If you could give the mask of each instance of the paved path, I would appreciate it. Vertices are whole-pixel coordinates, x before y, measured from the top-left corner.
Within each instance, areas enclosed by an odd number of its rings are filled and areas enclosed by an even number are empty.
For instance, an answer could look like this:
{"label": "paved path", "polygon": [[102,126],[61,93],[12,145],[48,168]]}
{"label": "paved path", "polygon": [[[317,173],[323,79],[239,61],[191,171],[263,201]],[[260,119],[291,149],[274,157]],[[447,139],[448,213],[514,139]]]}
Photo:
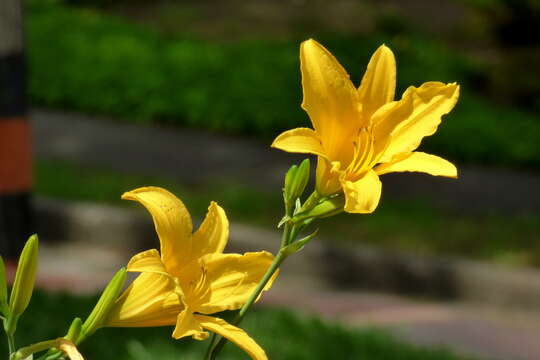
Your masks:
{"label": "paved path", "polygon": [[[292,162],[300,160],[304,157],[270,149],[269,144],[256,139],[242,138],[212,134],[194,130],[151,127],[115,122],[74,114],[37,110],[31,113],[36,153],[38,157],[75,162],[80,165],[110,168],[128,173],[165,176],[183,183],[194,184],[229,181],[253,185],[260,189],[274,192],[281,187],[282,176]],[[455,180],[410,173],[385,175],[383,179],[384,184],[383,197],[410,200],[425,199],[436,205],[455,211],[488,212],[496,211],[513,214],[523,212],[540,212],[540,191],[535,191],[540,183],[540,173],[533,172],[460,166],[460,180]]]}
{"label": "paved path", "polygon": [[463,354],[476,355],[487,359],[522,360],[540,360],[540,344],[537,339],[540,334],[540,314],[514,312],[465,304],[445,304],[422,301],[414,301],[400,297],[366,292],[319,291],[302,292],[277,288],[275,292],[269,292],[262,303],[292,307],[300,311],[317,314],[331,320],[337,320],[350,325],[375,327],[388,330],[399,338],[421,345],[448,347]]}

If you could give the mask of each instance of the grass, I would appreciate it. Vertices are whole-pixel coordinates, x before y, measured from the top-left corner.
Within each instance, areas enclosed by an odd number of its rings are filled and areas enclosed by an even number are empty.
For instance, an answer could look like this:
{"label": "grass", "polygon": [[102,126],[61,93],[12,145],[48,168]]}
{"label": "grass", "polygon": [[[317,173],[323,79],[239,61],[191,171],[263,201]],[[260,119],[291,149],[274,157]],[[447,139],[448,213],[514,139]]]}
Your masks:
{"label": "grass", "polygon": [[[68,7],[52,0],[29,2],[28,32],[31,100],[34,105],[68,108],[89,113],[105,114],[140,122],[163,122],[224,132],[250,134],[271,138],[284,129],[310,125],[307,117],[300,108],[301,94],[298,53],[298,45],[302,39],[257,39],[222,42],[205,40],[185,34],[163,34],[93,10]],[[358,83],[370,55],[379,44],[385,43],[393,49],[398,59],[398,94],[410,85],[418,85],[425,81],[436,80],[448,82],[458,81],[462,86],[461,98],[457,107],[447,118],[438,133],[424,142],[423,150],[443,154],[453,160],[462,162],[534,167],[540,165],[540,147],[536,146],[540,133],[540,122],[536,115],[491,103],[479,97],[473,91],[486,75],[485,67],[426,37],[411,33],[390,33],[381,32],[363,36],[318,34],[317,38],[329,48],[350,72],[353,80]]]}
{"label": "grass", "polygon": [[[494,261],[506,264],[540,266],[540,243],[538,239],[540,215],[506,216],[494,214],[474,215],[447,213],[434,207],[427,201],[420,200],[415,203],[383,200],[374,214],[365,216],[344,214],[320,222],[321,238],[336,241],[356,241],[384,248],[424,254],[450,255]],[[119,200],[122,193],[140,186],[153,185],[165,187],[181,197],[194,217],[202,217],[210,201],[215,199],[225,209],[231,220],[255,224],[272,229],[282,215],[281,197],[278,193],[270,194],[247,187],[224,183],[200,187],[187,187],[162,178],[124,174],[104,169],[91,169],[60,162],[38,161],[36,168],[36,194],[71,200],[103,202],[128,206],[128,202]]]}
{"label": "grass", "polygon": [[[459,357],[446,350],[422,348],[394,340],[388,333],[377,330],[363,329],[353,330],[312,317],[301,317],[289,311],[272,309],[255,309],[246,319],[243,326],[266,351],[270,359],[312,360],[333,358],[340,359],[403,360],[472,360],[471,358]],[[200,359],[204,353],[207,343],[186,339],[176,341],[170,338],[172,327],[142,329],[101,329],[79,348],[87,359],[131,359],[135,360],[162,359]],[[26,313],[22,316],[17,329],[17,340],[24,336],[25,342],[31,343],[64,335],[74,316],[86,316],[94,305],[96,299],[92,297],[79,297],[56,293],[49,294],[38,292],[34,296]],[[229,344],[219,359],[247,359],[246,355]],[[45,316],[53,321],[41,321]],[[7,350],[7,345],[2,347]]]}

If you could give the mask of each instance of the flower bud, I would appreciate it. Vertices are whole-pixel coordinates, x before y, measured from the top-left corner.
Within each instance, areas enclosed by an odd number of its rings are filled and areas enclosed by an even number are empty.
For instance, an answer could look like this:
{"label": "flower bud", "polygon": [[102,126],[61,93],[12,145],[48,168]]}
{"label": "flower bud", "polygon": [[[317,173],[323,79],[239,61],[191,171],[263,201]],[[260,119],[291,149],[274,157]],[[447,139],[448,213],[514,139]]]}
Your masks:
{"label": "flower bud", "polygon": [[299,166],[295,165],[291,166],[287,173],[285,177],[285,182],[284,195],[285,201],[288,207],[292,207],[297,198],[298,198],[302,195],[309,180],[310,170],[310,163],[309,159],[305,159]]}
{"label": "flower bud", "polygon": [[296,173],[298,170],[298,166],[296,165],[292,165],[287,172],[285,176],[284,193],[284,198],[286,203],[290,202],[292,198],[291,194],[292,192],[292,187]]}
{"label": "flower bud", "polygon": [[284,190],[285,194],[289,194],[290,193],[290,189],[295,176],[298,169],[298,166],[296,165],[292,165],[287,172],[285,176],[285,181]]}
{"label": "flower bud", "polygon": [[25,245],[20,256],[16,272],[13,286],[9,300],[9,309],[12,315],[18,317],[25,311],[30,301],[33,291],[37,269],[38,257],[38,239],[37,235],[32,235],[28,240]]}
{"label": "flower bud", "polygon": [[296,172],[294,180],[292,187],[292,192],[295,199],[300,197],[303,193],[306,187],[309,180],[310,172],[310,159],[304,159],[301,163]]}
{"label": "flower bud", "polygon": [[78,341],[79,343],[85,338],[93,333],[104,325],[111,310],[118,296],[124,285],[126,278],[126,268],[121,268],[113,277],[105,289],[91,313],[82,325],[82,329]]}

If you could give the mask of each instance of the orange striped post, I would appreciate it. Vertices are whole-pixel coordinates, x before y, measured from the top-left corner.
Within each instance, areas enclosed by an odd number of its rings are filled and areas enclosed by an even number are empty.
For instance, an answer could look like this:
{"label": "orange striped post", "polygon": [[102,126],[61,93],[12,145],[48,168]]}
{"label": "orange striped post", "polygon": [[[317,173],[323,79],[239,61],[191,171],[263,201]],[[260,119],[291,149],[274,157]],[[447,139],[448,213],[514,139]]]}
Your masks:
{"label": "orange striped post", "polygon": [[20,0],[0,0],[0,7],[0,253],[4,259],[16,259],[29,235],[34,232],[34,224],[30,202],[32,183],[32,166],[31,145],[29,124],[26,116],[27,112],[25,99],[26,87],[26,72],[23,36],[22,15],[22,6]]}

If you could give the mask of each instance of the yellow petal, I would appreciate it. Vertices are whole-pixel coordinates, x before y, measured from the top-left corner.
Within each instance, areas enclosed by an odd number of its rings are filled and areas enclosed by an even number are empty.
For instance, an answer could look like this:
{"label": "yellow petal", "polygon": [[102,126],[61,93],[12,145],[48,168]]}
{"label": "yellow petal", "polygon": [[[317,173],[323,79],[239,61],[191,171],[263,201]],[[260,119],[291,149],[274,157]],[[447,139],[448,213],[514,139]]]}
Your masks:
{"label": "yellow petal", "polygon": [[358,129],[364,125],[360,116],[357,91],[351,82],[347,73],[330,52],[314,40],[309,40],[301,43],[300,55],[303,91],[303,101],[302,106],[308,113],[315,129],[329,158],[337,161],[345,153],[349,151],[345,139],[354,135]]}
{"label": "yellow petal", "polygon": [[191,257],[191,241],[192,223],[190,215],[181,200],[166,190],[158,187],[144,187],[126,193],[121,197],[124,199],[137,201],[144,205],[153,217],[156,230],[158,234],[161,246],[161,257],[169,273],[173,274],[177,274],[181,264],[187,262]]}
{"label": "yellow petal", "polygon": [[413,110],[413,96],[407,96],[398,101],[390,102],[384,105],[375,112],[372,116],[373,136],[375,140],[374,145],[374,152],[378,155],[374,158],[380,159],[392,139],[391,135],[395,128],[412,114]]}
{"label": "yellow petal", "polygon": [[224,210],[215,202],[211,202],[206,216],[204,220],[197,231],[194,233],[192,243],[192,258],[198,258],[210,253],[222,253],[227,243],[229,234],[229,223]]}
{"label": "yellow petal", "polygon": [[331,162],[321,157],[318,157],[316,172],[316,188],[318,193],[324,196],[334,194],[342,191],[342,187],[339,179],[340,175],[340,169],[341,165],[339,161]]}
{"label": "yellow petal", "polygon": [[358,90],[359,96],[359,100],[362,105],[362,114],[365,119],[369,119],[376,110],[385,104],[393,100],[396,86],[396,64],[394,56],[391,50],[383,44],[375,52],[371,58]]}
{"label": "yellow petal", "polygon": [[127,266],[127,270],[131,272],[150,272],[157,273],[169,276],[165,267],[157,250],[156,249],[152,249],[137,254],[132,257],[129,262]]}
{"label": "yellow petal", "polygon": [[165,275],[153,273],[141,273],[124,292],[115,303],[110,316],[107,322],[107,326],[116,327],[148,327],[170,325],[175,325],[177,316],[184,307],[179,298],[174,282],[171,278]]}
{"label": "yellow petal", "polygon": [[176,326],[173,332],[172,337],[176,339],[179,339],[183,337],[191,336],[197,340],[203,340],[209,337],[208,332],[204,331],[202,327],[198,318],[194,316],[192,312],[187,309],[179,314],[177,319]]}
{"label": "yellow petal", "polygon": [[382,186],[377,174],[372,170],[370,170],[360,179],[354,182],[348,181],[343,181],[343,188],[346,199],[344,209],[346,212],[353,213],[372,213],[376,208],[380,199]]}
{"label": "yellow petal", "polygon": [[411,87],[404,93],[403,98],[412,96],[414,109],[409,117],[396,126],[391,135],[392,139],[389,145],[386,149],[381,162],[386,162],[391,161],[392,157],[398,154],[405,153],[410,153],[418,147],[423,137],[432,135],[436,130],[441,121],[441,116],[450,112],[456,103],[459,96],[459,87],[456,83],[450,84],[446,84],[438,82],[429,82],[424,84],[419,88]]}
{"label": "yellow petal", "polygon": [[58,341],[59,343],[58,348],[62,351],[72,360],[84,360],[84,359],[77,349],[75,345],[70,341],[66,339],[59,339]]}
{"label": "yellow petal", "polygon": [[293,153],[307,153],[317,155],[324,157],[326,156],[321,142],[314,130],[307,128],[297,128],[281,133],[274,141],[271,146],[278,149]]}
{"label": "yellow petal", "polygon": [[437,156],[420,152],[415,152],[407,154],[402,154],[394,157],[393,162],[382,164],[375,168],[375,171],[380,175],[392,172],[403,172],[407,171],[412,172],[422,172],[430,174],[430,175],[457,178],[457,169],[453,164],[446,160]]}
{"label": "yellow petal", "polygon": [[[210,254],[200,260],[204,267],[205,285],[206,289],[199,292],[199,295],[197,299],[186,293],[186,301],[196,311],[202,313],[209,314],[221,311],[239,309],[247,300],[264,274],[271,264],[274,258],[272,254],[264,251],[260,252],[244,253],[244,255],[236,254]],[[274,276],[267,285],[265,290],[269,289],[272,285]]]}
{"label": "yellow petal", "polygon": [[266,360],[267,357],[263,349],[243,330],[234,326],[219,318],[212,317],[201,315],[195,315],[201,326],[204,328],[220,335],[232,342],[242,349],[254,360]]}

